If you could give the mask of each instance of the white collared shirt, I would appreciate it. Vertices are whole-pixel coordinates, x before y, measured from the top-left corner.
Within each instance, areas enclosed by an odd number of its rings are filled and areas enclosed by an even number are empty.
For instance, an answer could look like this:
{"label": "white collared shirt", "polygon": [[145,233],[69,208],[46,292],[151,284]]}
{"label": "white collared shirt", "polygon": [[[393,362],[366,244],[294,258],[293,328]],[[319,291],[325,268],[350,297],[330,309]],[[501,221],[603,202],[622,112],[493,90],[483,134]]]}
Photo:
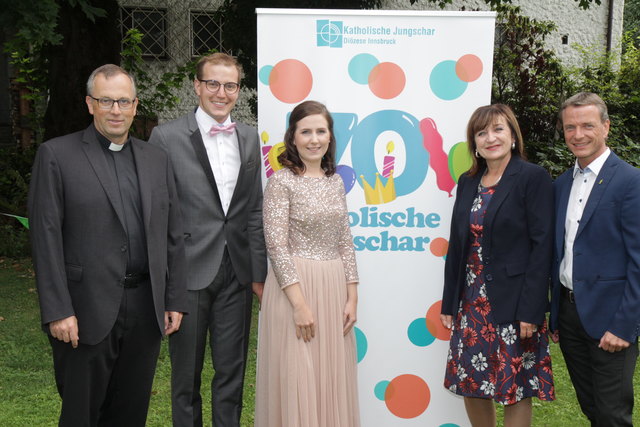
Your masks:
{"label": "white collared shirt", "polygon": [[[211,127],[219,123],[198,106],[195,114],[196,118],[202,137],[212,171],[215,179],[223,210],[226,216],[236,186],[241,164],[237,132],[230,133],[220,132],[213,136],[208,135]],[[232,122],[229,116],[225,122],[219,125],[227,125]]]}
{"label": "white collared shirt", "polygon": [[573,171],[573,181],[567,207],[565,225],[564,248],[564,257],[561,262],[560,267],[560,280],[563,285],[569,289],[573,290],[573,247],[583,212],[597,177],[611,151],[608,147],[601,155],[594,160],[584,169],[580,168],[577,159]]}

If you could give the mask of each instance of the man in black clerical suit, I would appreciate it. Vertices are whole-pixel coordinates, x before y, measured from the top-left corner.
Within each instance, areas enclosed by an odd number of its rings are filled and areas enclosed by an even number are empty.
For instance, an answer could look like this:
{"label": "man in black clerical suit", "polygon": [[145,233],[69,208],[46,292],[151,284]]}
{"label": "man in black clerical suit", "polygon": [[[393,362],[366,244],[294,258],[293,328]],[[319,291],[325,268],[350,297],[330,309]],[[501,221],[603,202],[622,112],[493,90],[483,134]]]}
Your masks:
{"label": "man in black clerical suit", "polygon": [[171,165],[164,150],[129,136],[128,131],[135,115],[138,101],[133,77],[116,65],[107,64],[98,68],[88,78],[86,104],[94,119],[88,129],[50,140],[40,146],[34,164],[28,202],[34,263],[43,328],[48,334],[52,349],[56,382],[62,401],[59,426],[145,426],[154,373],[162,336],[178,331],[186,305],[185,257],[182,226]]}

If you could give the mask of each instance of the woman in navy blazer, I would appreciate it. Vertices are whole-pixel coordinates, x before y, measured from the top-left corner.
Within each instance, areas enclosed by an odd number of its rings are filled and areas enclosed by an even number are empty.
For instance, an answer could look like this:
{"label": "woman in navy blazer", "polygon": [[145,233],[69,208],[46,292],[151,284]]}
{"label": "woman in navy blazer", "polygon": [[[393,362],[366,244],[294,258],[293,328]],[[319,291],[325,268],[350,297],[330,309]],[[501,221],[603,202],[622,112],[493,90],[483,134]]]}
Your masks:
{"label": "woman in navy blazer", "polygon": [[522,136],[515,116],[509,106],[497,104],[478,108],[472,115],[467,128],[468,147],[473,159],[472,167],[460,177],[452,217],[449,247],[446,260],[441,322],[452,331],[444,387],[465,398],[465,407],[472,425],[496,425],[494,401],[505,405],[505,425],[531,425],[531,396],[544,400],[554,400],[554,393],[545,317],[548,305],[549,280],[552,252],[554,210],[552,180],[544,169],[525,160]]}

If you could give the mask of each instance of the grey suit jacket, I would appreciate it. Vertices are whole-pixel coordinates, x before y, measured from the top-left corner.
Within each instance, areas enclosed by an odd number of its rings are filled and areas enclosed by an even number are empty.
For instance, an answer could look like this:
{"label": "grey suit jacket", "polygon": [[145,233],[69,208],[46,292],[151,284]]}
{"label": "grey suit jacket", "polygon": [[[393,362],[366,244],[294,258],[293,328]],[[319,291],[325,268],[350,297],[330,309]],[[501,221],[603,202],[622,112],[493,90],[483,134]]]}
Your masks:
{"label": "grey suit jacket", "polygon": [[[74,315],[77,316],[80,342],[92,345],[101,341],[113,327],[120,307],[123,290],[120,280],[126,273],[127,245],[122,206],[115,176],[95,135],[95,129],[93,125],[85,130],[50,140],[39,147],[33,168],[28,203],[33,254],[43,327],[48,332],[48,323]],[[186,312],[186,266],[182,227],[171,165],[165,152],[138,139],[131,138],[137,169],[148,255],[148,262],[156,316],[160,333],[164,333],[164,311]]]}
{"label": "grey suit jacket", "polygon": [[260,146],[257,132],[254,128],[241,123],[236,123],[241,165],[236,186],[226,216],[223,211],[215,180],[195,116],[195,110],[182,117],[157,127],[152,132],[149,143],[164,147],[172,161],[185,229],[185,244],[188,268],[188,290],[198,290],[207,287],[214,279],[220,266],[226,242],[232,265],[240,283],[264,282],[267,266],[262,221],[262,195]]}

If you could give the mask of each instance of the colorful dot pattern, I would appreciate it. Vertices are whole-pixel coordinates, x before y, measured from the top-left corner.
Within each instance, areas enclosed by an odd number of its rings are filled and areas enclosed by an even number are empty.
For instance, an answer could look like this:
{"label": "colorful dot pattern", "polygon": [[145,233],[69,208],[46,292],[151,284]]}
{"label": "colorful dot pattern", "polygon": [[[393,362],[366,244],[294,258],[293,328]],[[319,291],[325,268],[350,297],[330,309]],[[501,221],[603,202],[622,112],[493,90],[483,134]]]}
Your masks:
{"label": "colorful dot pattern", "polygon": [[[345,72],[353,84],[368,88],[370,94],[378,99],[389,100],[399,97],[407,88],[406,73],[402,66],[393,62],[382,60],[369,53],[359,53],[352,57]],[[404,373],[390,379],[380,379],[370,391],[379,401],[383,402],[390,413],[401,419],[415,418],[426,412],[431,402],[431,389],[424,379],[410,373]],[[455,60],[448,59],[437,63],[431,70],[425,70],[422,90],[444,101],[452,101],[463,96],[468,86],[479,78],[484,70],[482,60],[474,54],[466,54]],[[259,82],[268,87],[275,98],[285,104],[296,104],[304,100],[312,93],[315,80],[321,76],[314,77],[314,73],[310,66],[297,59],[290,58],[260,68],[258,74]],[[450,331],[443,327],[440,320],[441,301],[436,301],[427,307],[425,315],[414,319],[406,325],[406,339],[412,345],[419,348],[425,348],[437,341],[449,341]],[[457,183],[460,174],[469,168],[471,161],[465,142],[458,142],[446,153],[442,154],[438,164],[439,170],[448,172],[442,181],[449,192],[453,186],[448,180]],[[354,327],[358,363],[365,361],[370,344],[365,330]],[[269,163],[270,170],[275,171],[282,167],[277,161],[277,156],[283,148],[283,142],[263,148],[265,164]],[[342,178],[347,194],[354,186],[358,172],[348,165],[338,165],[336,173]],[[444,237],[436,237],[430,241],[429,250],[433,256],[445,259],[449,242]],[[425,150],[429,151],[436,138],[425,142]],[[460,427],[452,422],[438,427]],[[443,149],[440,140],[438,148]]]}

